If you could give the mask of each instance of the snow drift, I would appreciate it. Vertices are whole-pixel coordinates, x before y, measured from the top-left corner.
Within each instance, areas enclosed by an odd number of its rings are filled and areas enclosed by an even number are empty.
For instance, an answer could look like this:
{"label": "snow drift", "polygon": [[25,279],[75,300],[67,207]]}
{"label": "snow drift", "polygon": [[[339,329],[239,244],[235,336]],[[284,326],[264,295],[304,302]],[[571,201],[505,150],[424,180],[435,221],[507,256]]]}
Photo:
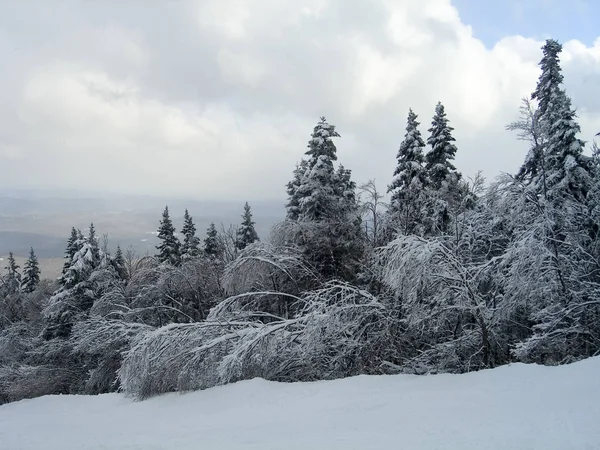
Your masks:
{"label": "snow drift", "polygon": [[462,375],[432,375],[362,376],[332,381],[285,384],[256,379],[187,394],[169,394],[139,402],[132,401],[119,394],[92,396],[48,396],[0,406],[0,447],[4,450],[31,449],[61,450],[76,449],[301,449],[306,450],[365,449],[502,449],[600,449],[600,356],[565,366],[553,367],[519,364]]}

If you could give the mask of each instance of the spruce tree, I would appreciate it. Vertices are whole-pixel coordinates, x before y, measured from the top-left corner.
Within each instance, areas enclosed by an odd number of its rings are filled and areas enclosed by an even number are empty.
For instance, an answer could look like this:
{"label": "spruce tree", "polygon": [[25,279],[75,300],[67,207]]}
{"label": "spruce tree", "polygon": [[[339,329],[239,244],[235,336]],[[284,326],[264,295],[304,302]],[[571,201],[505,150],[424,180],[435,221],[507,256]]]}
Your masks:
{"label": "spruce tree", "polygon": [[392,224],[399,227],[404,234],[412,233],[420,222],[421,206],[427,181],[426,171],[424,166],[425,160],[423,152],[425,145],[418,128],[420,124],[417,120],[418,116],[409,108],[405,136],[399,148],[397,155],[397,165],[393,175],[392,183],[388,187],[387,192],[391,194],[391,199],[389,212]]}
{"label": "spruce tree", "polygon": [[102,258],[100,249],[100,245],[99,240],[96,234],[95,228],[93,223],[91,223],[89,229],[87,240],[89,251],[87,257],[89,260],[91,266],[95,268],[99,266]]}
{"label": "spruce tree", "polygon": [[297,168],[292,181],[289,185],[288,217],[293,225],[296,242],[302,249],[308,260],[316,266],[324,277],[329,279],[337,277],[349,280],[355,275],[356,264],[363,252],[360,217],[355,193],[356,185],[351,179],[351,171],[346,169],[341,164],[336,171],[333,164],[337,159],[337,151],[333,139],[340,136],[333,125],[329,124],[323,116],[314,128],[308,143],[308,160]]}
{"label": "spruce tree", "polygon": [[286,185],[286,189],[288,196],[288,202],[286,205],[286,212],[287,210],[286,218],[290,220],[296,220],[299,218],[300,210],[300,198],[298,190],[301,184],[307,168],[308,166],[308,160],[302,159],[300,163],[296,165],[296,167],[293,173],[293,179]]}
{"label": "spruce tree", "polygon": [[9,252],[6,269],[7,273],[4,278],[4,285],[6,290],[8,294],[15,294],[19,292],[21,287],[21,275],[18,270],[20,267],[15,261],[13,253]]}
{"label": "spruce tree", "polygon": [[164,210],[158,231],[158,237],[162,242],[156,247],[159,251],[157,257],[160,262],[169,264],[175,266],[179,264],[181,259],[180,248],[181,246],[179,240],[175,234],[175,229],[170,218],[168,207],[167,205]]}
{"label": "spruce tree", "polygon": [[457,149],[453,143],[455,140],[452,134],[453,129],[449,124],[444,107],[440,101],[436,106],[431,128],[429,129],[430,135],[427,141],[431,148],[425,157],[427,174],[434,188],[439,189],[444,181],[452,174],[455,174],[459,180],[460,177],[451,161],[454,160]]}
{"label": "spruce tree", "polygon": [[74,255],[68,268],[59,280],[61,285],[58,290],[54,292],[44,313],[48,320],[47,327],[43,335],[48,339],[55,337],[68,337],[75,322],[86,316],[96,299],[95,294],[95,284],[93,274],[100,269],[104,258],[104,252],[101,251],[93,223],[91,224],[88,235],[84,236],[78,230],[75,245],[78,249]]}
{"label": "spruce tree", "polygon": [[557,201],[566,194],[580,202],[584,202],[591,184],[590,177],[591,164],[583,154],[584,143],[577,136],[580,132],[575,113],[571,106],[571,101],[562,87],[563,79],[559,57],[563,47],[555,40],[549,38],[542,47],[543,56],[540,62],[541,73],[535,90],[531,97],[538,102],[537,114],[544,143],[526,161],[519,172],[518,177],[533,182],[538,191],[548,198],[553,198]]}
{"label": "spruce tree", "polygon": [[24,292],[29,293],[33,292],[36,288],[40,281],[40,270],[38,261],[37,257],[34,252],[33,248],[31,247],[29,257],[24,265],[22,285]]}
{"label": "spruce tree", "polygon": [[305,221],[321,221],[337,214],[336,182],[333,161],[337,160],[336,148],[332,139],[340,136],[335,130],[335,126],[329,124],[323,116],[314,129],[308,144],[309,149],[306,153],[310,158],[307,163],[307,168],[296,191],[297,198],[299,203],[298,218]]}
{"label": "spruce tree", "polygon": [[204,251],[207,256],[216,258],[221,256],[221,252],[218,237],[218,232],[214,223],[211,223],[206,233],[206,237],[204,241]]}
{"label": "spruce tree", "polygon": [[114,258],[112,258],[112,264],[120,280],[128,280],[128,275],[124,256],[121,247],[117,246]]}
{"label": "spruce tree", "polygon": [[581,130],[576,120],[576,115],[571,106],[570,98],[564,96],[560,110],[559,117],[551,124],[546,155],[546,185],[550,198],[558,201],[566,195],[583,204],[591,187],[592,171],[591,162],[583,154],[584,142],[577,137]]}
{"label": "spruce tree", "polygon": [[70,266],[74,255],[79,249],[77,245],[77,240],[78,242],[80,232],[74,227],[72,227],[71,234],[68,239],[64,255],[65,260],[62,271],[62,275],[64,275]]}
{"label": "spruce tree", "polygon": [[186,208],[184,216],[184,222],[182,230],[182,233],[184,237],[181,253],[182,259],[187,260],[195,258],[200,255],[200,251],[199,247],[200,241],[196,234],[196,228],[193,222],[192,218],[189,214],[188,210]]}
{"label": "spruce tree", "polygon": [[254,226],[256,224],[252,220],[252,216],[251,209],[247,201],[244,206],[244,212],[242,216],[242,222],[237,232],[236,247],[238,250],[242,250],[251,244],[259,240],[259,238]]}
{"label": "spruce tree", "polygon": [[100,266],[102,257],[98,241],[93,223],[90,226],[88,236],[82,236],[82,232],[78,230],[77,237],[74,247],[78,249],[72,258],[69,266],[63,275],[58,279],[64,289],[70,289],[79,284],[87,280],[93,271]]}

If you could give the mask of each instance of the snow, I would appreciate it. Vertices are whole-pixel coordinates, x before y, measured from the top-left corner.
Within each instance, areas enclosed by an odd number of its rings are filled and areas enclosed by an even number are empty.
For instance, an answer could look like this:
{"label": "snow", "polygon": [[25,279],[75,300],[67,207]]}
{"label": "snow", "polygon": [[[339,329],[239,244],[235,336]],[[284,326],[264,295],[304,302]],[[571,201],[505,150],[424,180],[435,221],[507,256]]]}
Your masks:
{"label": "snow", "polygon": [[31,449],[61,450],[76,449],[227,449],[298,449],[309,450],[362,449],[458,449],[462,450],[519,449],[600,449],[600,356],[566,366],[552,367],[519,364],[463,375],[409,376],[364,376],[325,382],[282,384],[256,379],[193,393],[167,395],[136,403],[119,394],[92,396],[49,396],[0,406],[0,448],[4,450]]}

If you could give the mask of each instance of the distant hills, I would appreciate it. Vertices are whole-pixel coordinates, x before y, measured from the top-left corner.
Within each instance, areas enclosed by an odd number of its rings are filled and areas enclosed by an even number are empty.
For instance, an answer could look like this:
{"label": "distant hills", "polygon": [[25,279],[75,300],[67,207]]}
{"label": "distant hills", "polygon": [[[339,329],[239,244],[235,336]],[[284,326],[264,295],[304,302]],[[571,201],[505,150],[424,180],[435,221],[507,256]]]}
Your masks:
{"label": "distant hills", "polygon": [[[239,201],[205,201],[189,199],[145,196],[108,195],[104,197],[79,194],[75,192],[11,191],[0,191],[0,258],[11,251],[18,256],[26,256],[32,246],[40,258],[62,258],[65,243],[72,226],[85,230],[93,221],[100,236],[107,233],[111,249],[119,245],[125,248],[131,245],[141,254],[153,254],[157,240],[154,233],[158,226],[164,206],[168,205],[175,227],[180,230],[186,207],[193,217],[200,237],[204,238],[204,232],[211,222],[222,223],[227,227],[230,223],[238,225],[246,198]],[[262,239],[267,236],[272,225],[284,218],[284,200],[273,200],[253,201],[249,199],[257,229]]]}

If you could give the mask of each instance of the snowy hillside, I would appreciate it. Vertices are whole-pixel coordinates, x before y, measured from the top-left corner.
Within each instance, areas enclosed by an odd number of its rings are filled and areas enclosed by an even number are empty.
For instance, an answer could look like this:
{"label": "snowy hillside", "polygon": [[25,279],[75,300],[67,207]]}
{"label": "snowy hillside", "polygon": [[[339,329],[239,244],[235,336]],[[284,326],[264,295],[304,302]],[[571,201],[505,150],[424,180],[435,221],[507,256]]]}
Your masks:
{"label": "snowy hillside", "polygon": [[171,394],[141,402],[133,402],[117,394],[94,396],[49,396],[0,406],[0,447],[4,450],[31,449],[154,449],[299,449],[308,450],[329,449],[458,449],[462,450],[511,449],[600,449],[600,356],[567,366],[551,367],[518,364],[465,375],[407,376],[364,376],[328,382],[280,384],[257,379],[189,394]]}

